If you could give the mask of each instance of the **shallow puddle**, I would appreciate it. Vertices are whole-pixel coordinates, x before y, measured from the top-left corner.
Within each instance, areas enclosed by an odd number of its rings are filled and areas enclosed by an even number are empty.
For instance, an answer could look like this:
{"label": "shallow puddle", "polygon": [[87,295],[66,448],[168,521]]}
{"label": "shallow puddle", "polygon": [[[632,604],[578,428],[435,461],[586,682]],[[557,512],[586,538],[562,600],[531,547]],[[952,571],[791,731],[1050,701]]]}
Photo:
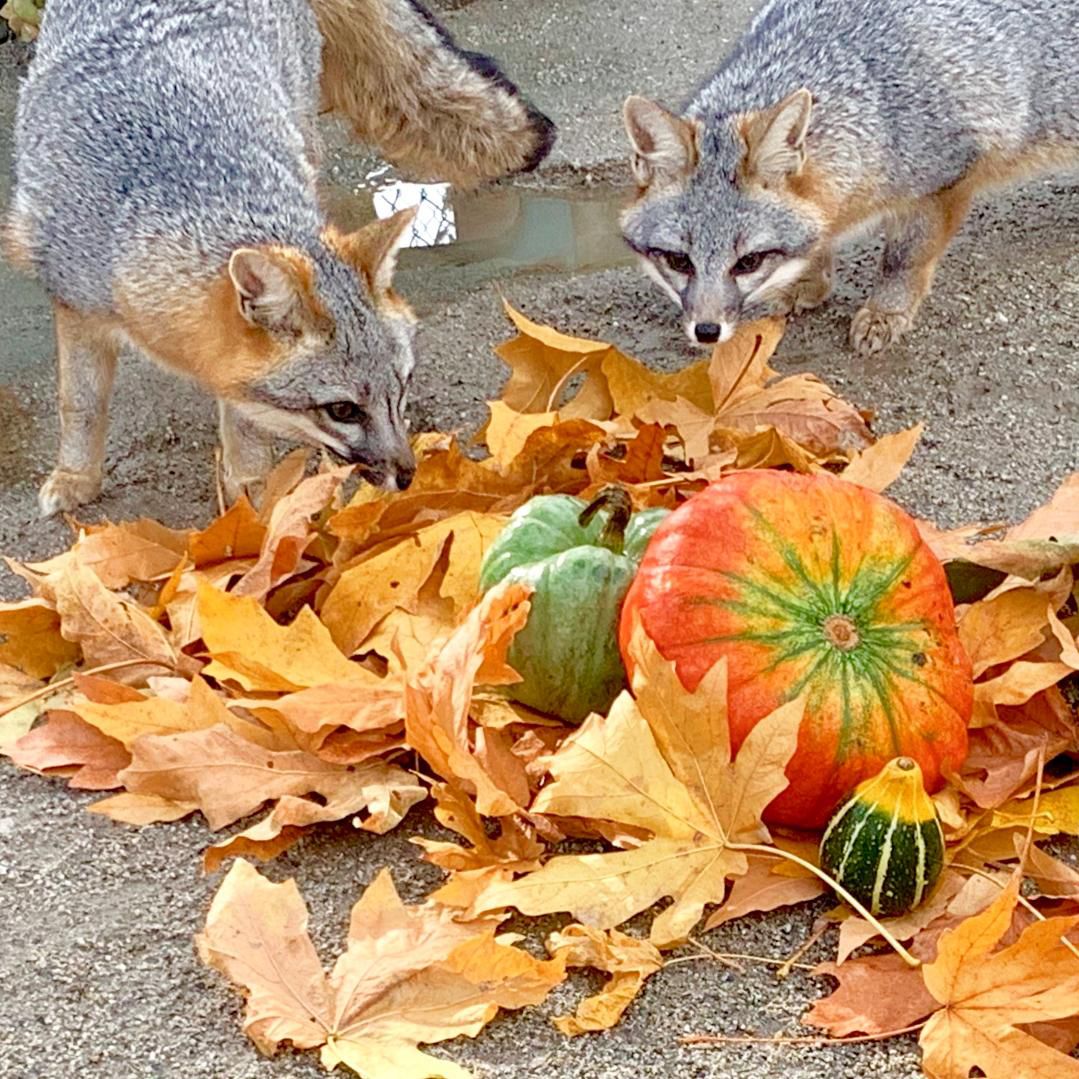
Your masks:
{"label": "shallow puddle", "polygon": [[461,291],[489,279],[531,272],[586,272],[631,263],[632,257],[618,233],[618,215],[627,198],[624,191],[607,185],[578,190],[547,191],[507,186],[462,194],[446,184],[416,184],[384,179],[375,172],[368,183],[354,188],[330,184],[323,188],[324,203],[331,219],[341,228],[352,229],[410,206],[418,206],[418,212],[399,264],[403,285],[414,271],[421,271],[420,291],[432,299],[440,293]]}

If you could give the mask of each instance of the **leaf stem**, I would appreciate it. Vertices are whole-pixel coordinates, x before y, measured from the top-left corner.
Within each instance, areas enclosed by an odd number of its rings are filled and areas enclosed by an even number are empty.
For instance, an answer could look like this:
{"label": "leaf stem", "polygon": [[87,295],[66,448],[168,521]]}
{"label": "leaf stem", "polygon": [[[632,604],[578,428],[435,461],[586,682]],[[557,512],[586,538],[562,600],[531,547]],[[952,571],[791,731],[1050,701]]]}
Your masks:
{"label": "leaf stem", "polygon": [[147,659],[133,659],[113,663],[75,672],[71,675],[57,682],[49,684],[13,700],[0,704],[0,716],[39,699],[51,696],[73,685],[76,676],[83,675],[89,676],[107,673],[118,670],[141,666],[151,666],[172,669],[172,665],[164,662]]}
{"label": "leaf stem", "polygon": [[870,923],[883,938],[910,967],[917,969],[922,965],[921,961],[909,952],[889,930],[841,885],[823,870],[797,855],[779,848],[758,844],[748,844],[727,842],[727,848],[735,850],[749,851],[788,860],[811,872],[826,883],[863,918]]}
{"label": "leaf stem", "polygon": [[909,1026],[879,1033],[842,1038],[832,1038],[820,1036],[794,1037],[735,1036],[699,1034],[681,1036],[679,1040],[682,1045],[699,1046],[734,1044],[767,1044],[812,1046],[853,1044],[884,1040],[919,1031],[924,1027],[927,1019]]}

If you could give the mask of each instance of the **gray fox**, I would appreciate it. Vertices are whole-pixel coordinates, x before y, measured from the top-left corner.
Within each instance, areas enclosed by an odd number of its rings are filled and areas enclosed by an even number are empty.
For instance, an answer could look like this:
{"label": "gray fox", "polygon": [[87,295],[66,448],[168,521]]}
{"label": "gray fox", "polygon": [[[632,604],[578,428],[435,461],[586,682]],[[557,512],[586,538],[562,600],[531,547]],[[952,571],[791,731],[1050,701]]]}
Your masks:
{"label": "gray fox", "polygon": [[94,499],[101,489],[108,404],[119,348],[126,342],[218,396],[225,490],[230,499],[257,483],[270,464],[270,440],[275,434],[327,448],[359,466],[371,482],[395,489],[407,487],[415,470],[404,411],[413,360],[414,316],[390,286],[397,252],[412,217],[409,210],[346,235],[326,222],[316,195],[317,117],[322,99],[406,169],[462,184],[537,166],[552,145],[554,129],[489,59],[462,51],[415,0],[235,0],[48,0],[37,49],[16,108],[15,188],[4,235],[8,257],[40,278],[53,303],[58,346],[61,435],[58,465],[40,490],[40,509],[47,515]]}
{"label": "gray fox", "polygon": [[642,97],[630,97],[623,108],[638,193],[622,218],[623,234],[648,271],[682,308],[690,340],[708,343],[729,338],[739,320],[806,309],[820,304],[831,291],[834,246],[845,236],[883,224],[886,240],[878,284],[851,324],[851,345],[864,356],[883,349],[910,328],[944,250],[964,220],[973,196],[982,188],[1079,162],[1079,2],[1061,0],[770,0],[719,70],[704,82],[677,115]]}

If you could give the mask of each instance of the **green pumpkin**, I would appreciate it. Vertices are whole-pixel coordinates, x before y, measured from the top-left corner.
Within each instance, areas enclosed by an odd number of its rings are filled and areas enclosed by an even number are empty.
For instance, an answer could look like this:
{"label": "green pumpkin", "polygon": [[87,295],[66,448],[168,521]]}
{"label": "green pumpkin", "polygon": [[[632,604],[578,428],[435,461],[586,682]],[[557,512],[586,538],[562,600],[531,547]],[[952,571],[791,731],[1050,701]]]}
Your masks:
{"label": "green pumpkin", "polygon": [[627,680],[616,637],[621,604],[652,534],[668,511],[655,508],[632,514],[628,497],[620,488],[605,488],[591,505],[571,495],[538,495],[517,510],[487,552],[481,567],[480,586],[484,592],[505,580],[527,584],[533,589],[529,619],[512,643],[507,659],[524,680],[506,688],[510,696],[523,704],[578,724],[592,712],[605,713]]}
{"label": "green pumpkin", "polygon": [[913,910],[930,894],[941,872],[944,859],[944,836],[933,803],[924,790],[922,772],[913,758],[894,758],[876,775],[859,785],[834,814],[821,840],[820,866],[876,916],[895,916]]}

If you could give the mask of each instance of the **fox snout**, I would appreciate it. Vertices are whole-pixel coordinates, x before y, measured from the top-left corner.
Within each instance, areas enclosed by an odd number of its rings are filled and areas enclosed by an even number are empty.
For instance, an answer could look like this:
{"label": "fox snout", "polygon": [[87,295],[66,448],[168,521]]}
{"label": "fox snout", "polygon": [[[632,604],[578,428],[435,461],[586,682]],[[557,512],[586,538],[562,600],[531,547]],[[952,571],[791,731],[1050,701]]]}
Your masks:
{"label": "fox snout", "polygon": [[375,456],[365,449],[359,449],[346,458],[351,463],[357,465],[365,480],[374,486],[389,491],[404,491],[411,485],[416,471],[416,461],[410,445],[406,442],[392,454],[382,457]]}

